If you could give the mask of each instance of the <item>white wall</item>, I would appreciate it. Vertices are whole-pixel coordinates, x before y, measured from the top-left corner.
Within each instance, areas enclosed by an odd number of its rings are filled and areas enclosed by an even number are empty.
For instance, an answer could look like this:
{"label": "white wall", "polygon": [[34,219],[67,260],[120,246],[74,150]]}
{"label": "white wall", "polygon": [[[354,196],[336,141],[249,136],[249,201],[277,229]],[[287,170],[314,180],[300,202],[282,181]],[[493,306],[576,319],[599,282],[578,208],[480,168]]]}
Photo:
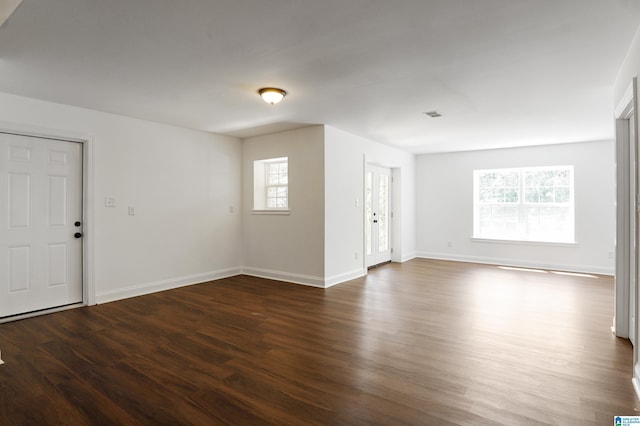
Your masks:
{"label": "white wall", "polygon": [[[324,126],[312,126],[300,129],[244,139],[243,144],[243,236],[244,253],[243,258],[243,270],[246,274],[322,287],[324,282]],[[288,157],[289,177],[289,215],[253,214],[253,161],[278,157]]]}
{"label": "white wall", "polygon": [[[89,176],[89,216],[85,218],[86,244],[90,244],[89,256],[94,263],[89,276],[91,302],[103,302],[239,273],[241,256],[241,217],[240,213],[241,145],[239,140],[90,110],[30,99],[0,93],[0,128],[87,139],[93,176]],[[116,198],[117,208],[105,208],[103,199],[108,196]],[[135,206],[136,216],[127,216],[127,206]],[[234,206],[236,213],[230,213],[230,206]]]}
{"label": "white wall", "polygon": [[629,86],[633,77],[640,76],[640,27],[635,35],[625,59],[618,73],[614,86],[614,92],[613,107],[617,106],[618,102],[622,97]]}
{"label": "white wall", "polygon": [[[425,155],[417,156],[417,239],[418,255],[422,257],[458,260],[597,273],[613,274],[614,261],[610,256],[614,251],[615,223],[615,192],[614,141],[602,141],[535,147]],[[575,245],[549,245],[518,243],[479,242],[471,240],[473,224],[473,169],[481,169],[559,165],[573,164],[575,176]],[[452,247],[447,247],[450,240]]]}
{"label": "white wall", "polygon": [[393,261],[405,261],[415,257],[415,158],[413,154],[365,139],[329,126],[325,126],[325,245],[325,275],[326,285],[331,285],[366,273],[363,250],[364,242],[364,214],[363,205],[364,183],[364,163],[374,163],[394,168],[393,203],[394,217],[392,235]]}

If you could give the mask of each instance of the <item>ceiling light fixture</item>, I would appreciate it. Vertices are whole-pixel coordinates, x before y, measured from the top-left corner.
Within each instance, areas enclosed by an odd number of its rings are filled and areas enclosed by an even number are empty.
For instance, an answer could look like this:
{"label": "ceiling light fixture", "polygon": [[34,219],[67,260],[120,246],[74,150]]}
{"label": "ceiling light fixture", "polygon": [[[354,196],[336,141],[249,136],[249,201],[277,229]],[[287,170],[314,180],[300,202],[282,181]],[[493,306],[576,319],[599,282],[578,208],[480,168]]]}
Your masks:
{"label": "ceiling light fixture", "polygon": [[264,101],[272,105],[274,105],[278,103],[286,96],[287,92],[281,89],[277,88],[269,87],[265,87],[267,88],[262,88],[258,90],[258,92]]}

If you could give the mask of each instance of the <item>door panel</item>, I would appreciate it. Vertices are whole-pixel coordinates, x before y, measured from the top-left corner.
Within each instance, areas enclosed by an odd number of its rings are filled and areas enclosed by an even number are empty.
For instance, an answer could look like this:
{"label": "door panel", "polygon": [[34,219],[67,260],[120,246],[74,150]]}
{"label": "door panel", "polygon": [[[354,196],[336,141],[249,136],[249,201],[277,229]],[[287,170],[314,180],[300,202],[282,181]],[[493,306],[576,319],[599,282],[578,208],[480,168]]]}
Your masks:
{"label": "door panel", "polygon": [[81,226],[75,227],[75,221],[82,223],[82,144],[78,143],[0,133],[0,199],[5,200],[0,205],[0,276],[8,279],[0,279],[0,318],[34,311],[82,302],[82,239],[73,237],[76,232],[82,232]]}
{"label": "door panel", "polygon": [[9,293],[17,293],[30,290],[31,284],[31,246],[24,246],[22,247],[9,247],[8,253],[9,281]]}
{"label": "door panel", "polygon": [[30,227],[31,219],[31,192],[31,175],[22,173],[9,173],[8,177],[9,179],[8,191],[9,229],[26,229]]}
{"label": "door panel", "polygon": [[383,263],[391,260],[391,201],[391,169],[369,165],[367,165],[365,172],[365,244],[366,266],[368,267]]}

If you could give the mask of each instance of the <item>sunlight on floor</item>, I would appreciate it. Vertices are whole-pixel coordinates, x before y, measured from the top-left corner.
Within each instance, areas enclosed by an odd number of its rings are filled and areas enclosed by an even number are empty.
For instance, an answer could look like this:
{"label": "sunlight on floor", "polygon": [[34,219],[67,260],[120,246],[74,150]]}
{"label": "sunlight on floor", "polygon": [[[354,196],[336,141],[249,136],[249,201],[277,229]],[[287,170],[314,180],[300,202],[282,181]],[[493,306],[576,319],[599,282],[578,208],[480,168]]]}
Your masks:
{"label": "sunlight on floor", "polygon": [[499,269],[508,270],[529,272],[538,273],[550,273],[560,275],[570,276],[577,277],[592,278],[597,279],[598,277],[594,275],[582,273],[569,272],[559,271],[550,271],[537,269],[502,266],[498,266]]}

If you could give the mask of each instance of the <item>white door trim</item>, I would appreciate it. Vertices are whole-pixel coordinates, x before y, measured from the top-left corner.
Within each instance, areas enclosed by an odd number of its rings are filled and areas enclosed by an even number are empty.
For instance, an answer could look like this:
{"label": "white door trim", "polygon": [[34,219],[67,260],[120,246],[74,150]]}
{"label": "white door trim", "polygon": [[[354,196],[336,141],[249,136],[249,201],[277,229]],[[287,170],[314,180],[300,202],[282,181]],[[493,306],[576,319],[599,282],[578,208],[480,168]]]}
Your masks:
{"label": "white door trim", "polygon": [[[639,259],[635,258],[636,271],[630,271],[630,244],[635,240],[637,244],[637,235],[630,235],[633,228],[632,220],[635,224],[635,228],[639,227],[638,218],[637,194],[631,194],[630,178],[636,178],[638,171],[638,158],[632,159],[625,157],[625,153],[629,153],[631,146],[635,147],[636,155],[638,146],[638,104],[637,77],[633,77],[629,87],[615,108],[616,128],[616,256],[614,324],[612,328],[617,337],[629,337],[629,327],[631,303],[636,314],[632,341],[637,342],[633,347],[633,373],[632,382],[636,395],[640,399],[640,352],[638,348],[638,323],[639,291],[635,291],[634,300],[630,300],[630,274],[635,274],[637,284]],[[629,128],[631,124],[634,130],[632,138]],[[635,166],[635,170],[630,170],[631,165]],[[639,254],[636,248],[636,256]]]}
{"label": "white door trim", "polygon": [[631,144],[629,130],[629,118],[636,117],[634,113],[637,102],[637,89],[636,78],[634,77],[629,87],[615,109],[616,127],[616,239],[615,286],[614,323],[612,329],[617,336],[628,338],[629,334],[630,294],[629,290],[630,276],[629,266],[630,246],[631,241],[630,236],[631,223],[630,210],[630,202],[632,198],[630,192],[630,184],[631,170],[629,170],[629,152]]}
{"label": "white door trim", "polygon": [[45,128],[26,124],[0,122],[0,133],[4,133],[28,136],[79,143],[83,143],[83,156],[82,160],[83,174],[82,178],[83,216],[83,254],[83,305],[96,305],[95,289],[94,240],[95,231],[94,188],[95,159],[94,154],[94,137],[72,131]]}

